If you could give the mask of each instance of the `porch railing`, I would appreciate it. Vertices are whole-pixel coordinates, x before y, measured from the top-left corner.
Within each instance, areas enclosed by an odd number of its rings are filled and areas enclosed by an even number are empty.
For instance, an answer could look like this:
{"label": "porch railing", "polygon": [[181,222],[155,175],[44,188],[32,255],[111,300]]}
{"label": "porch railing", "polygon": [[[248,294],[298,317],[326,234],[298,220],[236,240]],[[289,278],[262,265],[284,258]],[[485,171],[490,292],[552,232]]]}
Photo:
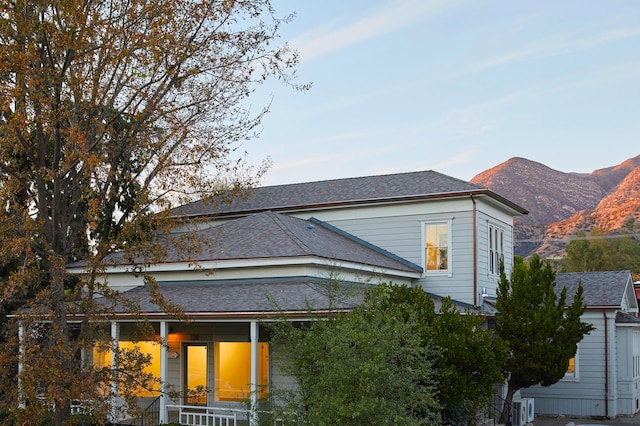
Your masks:
{"label": "porch railing", "polygon": [[193,406],[183,405],[167,405],[168,411],[178,411],[178,422],[183,425],[194,426],[238,426],[238,420],[246,420],[249,416],[249,410],[218,407]]}

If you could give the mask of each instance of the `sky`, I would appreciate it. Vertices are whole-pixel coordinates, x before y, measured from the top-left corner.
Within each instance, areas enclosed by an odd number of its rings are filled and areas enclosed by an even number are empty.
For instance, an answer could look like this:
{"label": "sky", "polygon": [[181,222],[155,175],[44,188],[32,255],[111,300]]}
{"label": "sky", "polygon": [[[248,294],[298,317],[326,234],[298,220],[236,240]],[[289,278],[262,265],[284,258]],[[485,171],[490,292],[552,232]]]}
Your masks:
{"label": "sky", "polygon": [[481,0],[271,0],[278,16],[295,13],[294,20],[281,29],[279,42],[286,42],[301,53],[296,82],[313,84],[311,90],[302,93],[274,80],[259,87],[251,100],[253,109],[271,101],[270,112],[263,120],[260,137],[243,145],[252,164],[269,157],[273,164],[260,184],[270,185],[424,170],[433,170],[466,180],[513,157],[524,157],[563,172],[589,173],[600,168],[613,166],[640,154],[640,0]]}

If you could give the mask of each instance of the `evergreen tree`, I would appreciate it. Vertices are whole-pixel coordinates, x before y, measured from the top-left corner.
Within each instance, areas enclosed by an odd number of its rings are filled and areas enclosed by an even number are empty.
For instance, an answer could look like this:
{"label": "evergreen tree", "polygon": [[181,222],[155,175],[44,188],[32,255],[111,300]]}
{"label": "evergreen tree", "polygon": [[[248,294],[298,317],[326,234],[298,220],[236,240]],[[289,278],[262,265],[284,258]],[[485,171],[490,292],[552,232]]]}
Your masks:
{"label": "evergreen tree", "polygon": [[508,280],[502,264],[500,281],[497,293],[497,307],[498,335],[505,341],[509,348],[509,355],[505,364],[508,375],[508,389],[505,404],[500,420],[504,423],[507,419],[513,396],[517,390],[534,385],[550,386],[558,381],[565,375],[571,358],[575,356],[577,345],[594,327],[580,320],[586,308],[583,298],[583,286],[579,286],[570,303],[567,307],[567,289],[563,287],[558,296],[555,290],[555,273],[548,264],[544,264],[536,255],[528,262],[516,256],[510,278]]}

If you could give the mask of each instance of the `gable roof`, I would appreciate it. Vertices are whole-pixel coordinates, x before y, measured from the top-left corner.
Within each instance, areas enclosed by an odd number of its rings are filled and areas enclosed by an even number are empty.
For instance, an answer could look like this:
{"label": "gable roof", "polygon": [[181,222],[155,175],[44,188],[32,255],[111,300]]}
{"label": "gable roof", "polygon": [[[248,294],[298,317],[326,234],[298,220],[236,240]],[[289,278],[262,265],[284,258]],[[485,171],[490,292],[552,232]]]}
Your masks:
{"label": "gable roof", "polygon": [[[380,269],[390,269],[412,273],[422,273],[421,267],[373,245],[363,242],[356,237],[342,231],[338,231],[327,224],[315,219],[305,220],[268,211],[247,216],[194,232],[180,242],[169,239],[166,245],[166,256],[161,263],[193,262],[304,257],[319,257],[329,262],[352,262]],[[109,265],[125,264],[123,255],[119,254],[108,259]]]}
{"label": "gable roof", "polygon": [[230,201],[222,197],[194,202],[172,210],[172,217],[225,216],[270,210],[275,211],[287,211],[320,207],[374,203],[460,196],[471,194],[488,196],[507,206],[520,214],[526,214],[527,210],[483,187],[430,170],[424,171],[320,181],[294,184],[259,187],[248,190],[245,196],[233,197]]}
{"label": "gable roof", "polygon": [[567,286],[567,306],[571,303],[579,285],[581,282],[584,289],[584,299],[588,308],[622,308],[629,291],[633,292],[633,284],[631,274],[628,270],[621,271],[606,271],[586,272],[560,273],[556,274],[556,285],[555,289],[558,294],[563,287]]}

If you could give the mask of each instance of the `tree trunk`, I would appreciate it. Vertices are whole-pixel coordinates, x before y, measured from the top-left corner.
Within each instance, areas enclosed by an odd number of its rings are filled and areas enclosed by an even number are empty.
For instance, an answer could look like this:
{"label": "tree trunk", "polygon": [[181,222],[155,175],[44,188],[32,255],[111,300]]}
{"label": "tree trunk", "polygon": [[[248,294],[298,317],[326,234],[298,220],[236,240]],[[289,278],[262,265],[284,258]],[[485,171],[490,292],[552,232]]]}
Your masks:
{"label": "tree trunk", "polygon": [[58,362],[60,361],[59,376],[54,378],[54,388],[61,392],[56,398],[56,406],[54,418],[54,424],[57,426],[67,424],[71,416],[71,402],[68,393],[65,391],[68,387],[68,381],[72,380],[73,374],[73,358],[70,346],[69,333],[66,304],[64,291],[65,271],[64,258],[51,252],[49,262],[50,266],[51,302],[51,307],[53,314],[52,322],[53,328],[58,335],[52,338],[56,345],[59,349],[61,354],[65,354]]}
{"label": "tree trunk", "polygon": [[503,407],[502,412],[500,416],[499,423],[503,424],[507,424],[511,425],[510,417],[513,397],[516,390],[513,386],[509,380],[508,384],[508,388]]}

